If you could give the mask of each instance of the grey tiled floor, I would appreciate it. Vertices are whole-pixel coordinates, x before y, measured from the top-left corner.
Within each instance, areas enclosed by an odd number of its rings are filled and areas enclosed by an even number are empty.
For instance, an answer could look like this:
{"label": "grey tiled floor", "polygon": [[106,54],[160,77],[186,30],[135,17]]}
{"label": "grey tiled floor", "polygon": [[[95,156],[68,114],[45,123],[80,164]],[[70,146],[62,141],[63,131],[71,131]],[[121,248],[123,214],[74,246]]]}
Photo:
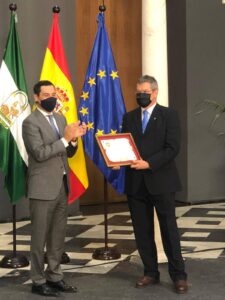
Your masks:
{"label": "grey tiled floor", "polygon": [[[186,267],[189,277],[189,293],[185,295],[178,295],[174,293],[172,284],[168,275],[166,263],[160,264],[161,284],[140,290],[134,287],[136,281],[142,274],[142,266],[137,256],[135,243],[127,205],[121,204],[110,207],[109,220],[109,231],[110,245],[116,245],[122,254],[121,260],[116,262],[110,262],[104,265],[102,261],[96,261],[91,258],[94,249],[104,245],[104,227],[101,207],[89,207],[83,208],[83,216],[69,217],[66,244],[66,252],[71,256],[71,263],[63,266],[66,281],[77,286],[79,291],[76,295],[62,294],[61,299],[97,299],[161,299],[178,299],[215,300],[224,299],[225,293],[225,203],[219,203],[177,208],[177,219],[180,232],[182,249],[186,262]],[[29,268],[19,270],[12,270],[0,269],[0,300],[7,300],[46,299],[30,293]],[[29,221],[17,223],[18,252],[22,252],[29,258],[30,225]],[[11,251],[11,224],[0,224],[0,258]]]}

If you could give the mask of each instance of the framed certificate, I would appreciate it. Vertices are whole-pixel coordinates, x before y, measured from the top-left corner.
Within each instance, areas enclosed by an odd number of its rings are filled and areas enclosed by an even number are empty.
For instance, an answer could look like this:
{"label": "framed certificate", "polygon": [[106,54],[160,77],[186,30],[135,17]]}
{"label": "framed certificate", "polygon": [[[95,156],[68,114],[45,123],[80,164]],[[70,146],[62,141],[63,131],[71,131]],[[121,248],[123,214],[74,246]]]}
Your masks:
{"label": "framed certificate", "polygon": [[101,152],[108,167],[128,165],[132,164],[133,161],[141,159],[140,155],[131,134],[129,133],[122,133],[120,134],[113,134],[97,135],[95,136]]}

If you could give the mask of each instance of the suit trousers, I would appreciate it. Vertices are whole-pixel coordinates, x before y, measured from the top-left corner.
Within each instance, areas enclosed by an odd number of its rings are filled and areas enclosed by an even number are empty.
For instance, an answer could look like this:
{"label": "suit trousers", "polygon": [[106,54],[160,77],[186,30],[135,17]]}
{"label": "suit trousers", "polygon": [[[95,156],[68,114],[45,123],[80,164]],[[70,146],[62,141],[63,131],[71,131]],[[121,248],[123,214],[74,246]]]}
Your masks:
{"label": "suit trousers", "polygon": [[128,195],[128,202],[131,214],[135,237],[138,250],[144,266],[144,275],[150,276],[159,279],[160,275],[158,270],[157,251],[154,236],[154,207],[155,207],[159,222],[163,246],[168,260],[168,268],[170,276],[173,281],[180,279],[186,279],[187,275],[185,272],[184,262],[181,253],[180,241],[175,214],[175,193],[169,193],[157,195],[153,195],[149,193],[144,183],[144,181],[136,195]]}
{"label": "suit trousers", "polygon": [[[30,212],[32,229],[31,230],[31,279],[34,285],[39,285],[45,283],[46,279],[53,282],[59,281],[63,278],[63,274],[60,265],[62,254],[64,250],[64,242],[66,233],[67,213],[67,195],[68,191],[67,187],[66,180],[63,180],[60,191],[56,199],[52,200],[46,200],[30,199]],[[44,270],[44,250],[46,246],[46,251],[48,264],[46,270]]]}

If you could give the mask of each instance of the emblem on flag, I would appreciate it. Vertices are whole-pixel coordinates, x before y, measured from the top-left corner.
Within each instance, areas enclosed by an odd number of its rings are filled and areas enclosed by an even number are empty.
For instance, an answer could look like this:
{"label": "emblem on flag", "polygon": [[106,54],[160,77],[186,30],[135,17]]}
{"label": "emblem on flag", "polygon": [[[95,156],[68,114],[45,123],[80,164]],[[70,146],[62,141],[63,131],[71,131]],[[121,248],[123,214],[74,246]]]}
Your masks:
{"label": "emblem on flag", "polygon": [[28,105],[28,99],[27,94],[22,91],[18,90],[13,92],[4,100],[3,100],[1,105],[0,106],[0,123],[7,129],[14,124],[15,120],[25,111]]}

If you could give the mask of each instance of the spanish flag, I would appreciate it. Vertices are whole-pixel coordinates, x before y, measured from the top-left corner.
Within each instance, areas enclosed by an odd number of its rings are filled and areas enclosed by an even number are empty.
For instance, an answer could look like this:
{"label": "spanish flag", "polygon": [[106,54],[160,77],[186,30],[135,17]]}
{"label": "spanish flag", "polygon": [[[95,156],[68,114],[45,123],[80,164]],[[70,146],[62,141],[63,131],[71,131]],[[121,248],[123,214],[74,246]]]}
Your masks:
{"label": "spanish flag", "polygon": [[[64,51],[60,30],[58,22],[58,13],[54,13],[52,26],[48,44],[41,73],[41,80],[49,80],[55,85],[58,99],[57,104],[56,111],[63,114],[66,117],[68,125],[69,124],[78,120],[77,113],[75,98],[71,82],[70,75]],[[78,144],[78,149],[74,157],[69,159],[70,173],[70,194],[68,202],[71,203],[76,199],[82,195],[88,187],[88,179],[87,174],[84,154],[82,141],[79,137]]]}

